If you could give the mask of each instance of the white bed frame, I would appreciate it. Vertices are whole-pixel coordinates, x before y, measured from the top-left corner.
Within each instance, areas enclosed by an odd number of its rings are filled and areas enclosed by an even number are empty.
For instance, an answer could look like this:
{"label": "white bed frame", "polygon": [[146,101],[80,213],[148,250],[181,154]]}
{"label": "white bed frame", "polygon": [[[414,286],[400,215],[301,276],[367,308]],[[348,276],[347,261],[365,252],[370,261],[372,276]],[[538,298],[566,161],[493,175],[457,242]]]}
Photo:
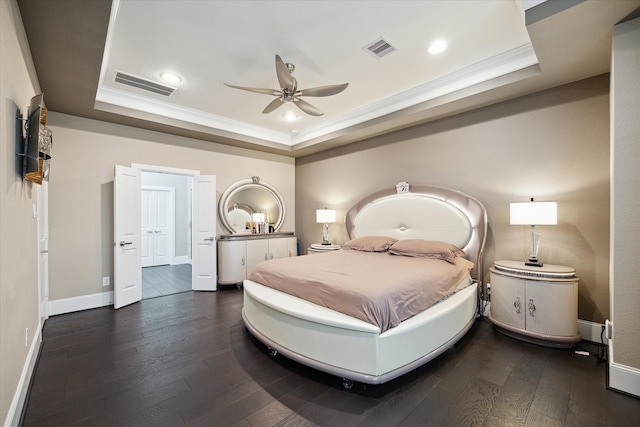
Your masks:
{"label": "white bed frame", "polygon": [[248,280],[244,280],[244,304],[242,312],[244,324],[251,333],[268,347],[272,356],[279,353],[298,362],[343,378],[344,388],[350,388],[354,381],[370,384],[380,384],[397,377],[433,359],[454,345],[472,326],[476,317],[482,277],[482,256],[487,226],[486,210],[478,200],[456,190],[440,187],[399,183],[396,187],[375,193],[362,200],[347,213],[345,224],[351,238],[369,235],[383,235],[403,239],[422,239],[447,241],[463,249],[466,257],[476,265],[470,274],[473,284],[384,333],[376,326]]}

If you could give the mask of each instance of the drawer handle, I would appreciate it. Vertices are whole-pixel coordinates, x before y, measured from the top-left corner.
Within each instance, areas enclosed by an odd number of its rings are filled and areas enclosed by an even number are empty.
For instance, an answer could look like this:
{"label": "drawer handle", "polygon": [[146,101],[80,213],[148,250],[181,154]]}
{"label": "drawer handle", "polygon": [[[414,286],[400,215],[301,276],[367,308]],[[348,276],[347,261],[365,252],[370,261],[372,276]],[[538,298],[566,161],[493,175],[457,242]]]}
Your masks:
{"label": "drawer handle", "polygon": [[243,256],[242,259],[242,264],[244,267],[245,263],[245,256]]}
{"label": "drawer handle", "polygon": [[532,300],[531,298],[529,301],[529,312],[530,316],[534,317],[534,314],[536,310],[536,309],[533,298]]}
{"label": "drawer handle", "polygon": [[517,297],[513,304],[515,308],[517,314],[519,314],[521,310],[521,305],[519,297]]}

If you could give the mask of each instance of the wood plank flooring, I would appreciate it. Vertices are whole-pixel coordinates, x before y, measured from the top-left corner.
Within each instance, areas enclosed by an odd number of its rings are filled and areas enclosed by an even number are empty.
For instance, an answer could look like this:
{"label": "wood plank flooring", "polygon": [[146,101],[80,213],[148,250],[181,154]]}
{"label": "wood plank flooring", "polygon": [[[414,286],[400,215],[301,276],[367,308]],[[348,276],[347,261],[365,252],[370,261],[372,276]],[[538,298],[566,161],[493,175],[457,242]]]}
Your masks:
{"label": "wood plank flooring", "polygon": [[[484,320],[479,320],[456,346],[425,366],[386,384],[364,388],[358,383],[350,390],[343,389],[341,380],[298,364],[280,356],[270,358],[265,348],[248,334],[241,320],[242,290],[228,289],[215,292],[189,292],[145,300],[116,311],[108,307],[57,316],[47,319],[43,333],[44,341],[23,420],[23,426],[384,426],[640,426],[640,400],[605,388],[606,363],[598,363],[596,356],[577,356],[573,350],[544,348],[501,335]],[[589,343],[581,343],[582,348],[596,352],[598,347]]]}
{"label": "wood plank flooring", "polygon": [[190,291],[192,288],[192,268],[191,264],[181,264],[177,265],[167,265],[142,268],[142,298],[145,299],[182,292]]}

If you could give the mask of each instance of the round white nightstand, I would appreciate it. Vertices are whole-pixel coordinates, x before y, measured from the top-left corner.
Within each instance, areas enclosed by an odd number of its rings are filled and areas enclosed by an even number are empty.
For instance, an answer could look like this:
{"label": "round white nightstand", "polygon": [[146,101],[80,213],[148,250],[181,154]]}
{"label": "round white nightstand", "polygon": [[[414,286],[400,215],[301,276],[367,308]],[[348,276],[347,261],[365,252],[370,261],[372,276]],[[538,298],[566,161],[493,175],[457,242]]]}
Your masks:
{"label": "round white nightstand", "polygon": [[311,246],[307,248],[307,254],[311,255],[312,254],[317,254],[330,252],[335,251],[341,249],[341,245],[333,245],[311,244]]}

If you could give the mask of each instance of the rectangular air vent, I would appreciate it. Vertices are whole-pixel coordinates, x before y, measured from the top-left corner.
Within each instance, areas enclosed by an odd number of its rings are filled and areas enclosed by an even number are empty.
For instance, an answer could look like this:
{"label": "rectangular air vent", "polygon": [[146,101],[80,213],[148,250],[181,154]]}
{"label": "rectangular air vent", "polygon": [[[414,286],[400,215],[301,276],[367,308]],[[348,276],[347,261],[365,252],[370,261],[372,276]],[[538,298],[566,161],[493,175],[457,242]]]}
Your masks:
{"label": "rectangular air vent", "polygon": [[176,89],[165,85],[164,85],[132,75],[120,72],[116,72],[115,82],[116,82],[147,91],[169,97],[174,91]]}
{"label": "rectangular air vent", "polygon": [[392,45],[387,41],[382,38],[380,38],[364,48],[373,55],[379,58],[381,58],[397,50],[397,48]]}

